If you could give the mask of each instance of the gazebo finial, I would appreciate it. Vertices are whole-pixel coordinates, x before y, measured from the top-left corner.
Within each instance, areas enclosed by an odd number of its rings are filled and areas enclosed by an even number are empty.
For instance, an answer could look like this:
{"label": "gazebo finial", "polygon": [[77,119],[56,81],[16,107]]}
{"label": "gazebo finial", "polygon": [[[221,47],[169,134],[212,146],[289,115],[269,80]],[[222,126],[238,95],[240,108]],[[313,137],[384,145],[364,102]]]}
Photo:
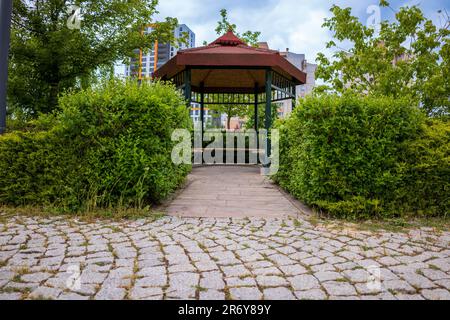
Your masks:
{"label": "gazebo finial", "polygon": [[236,36],[234,33],[233,28],[232,26],[229,26],[229,30],[223,35],[210,44],[211,45],[231,46],[237,46],[242,45],[247,46],[247,44]]}

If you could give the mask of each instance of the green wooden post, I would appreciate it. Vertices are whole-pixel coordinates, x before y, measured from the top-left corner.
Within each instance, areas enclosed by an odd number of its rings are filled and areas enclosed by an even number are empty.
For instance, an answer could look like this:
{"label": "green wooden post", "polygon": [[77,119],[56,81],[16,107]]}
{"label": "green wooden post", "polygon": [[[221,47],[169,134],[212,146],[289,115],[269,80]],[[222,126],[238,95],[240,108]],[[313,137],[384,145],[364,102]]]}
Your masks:
{"label": "green wooden post", "polygon": [[[272,70],[268,69],[266,71],[266,79],[265,83],[266,95],[265,120],[266,138],[266,149],[265,151],[267,160],[271,155],[271,147],[270,130],[272,126],[272,106],[271,108],[272,102]],[[269,167],[270,163],[267,163],[268,161],[266,161],[265,165]]]}
{"label": "green wooden post", "polygon": [[297,102],[296,97],[297,99],[296,91],[296,87],[295,83],[291,84],[293,85],[292,89],[293,93],[292,104],[292,110],[293,112],[296,106],[296,100]]}
{"label": "green wooden post", "polygon": [[205,110],[204,109],[204,84],[203,81],[200,85],[200,112],[201,130],[202,148],[203,151],[204,132],[205,126],[205,119],[204,114]]}
{"label": "green wooden post", "polygon": [[257,157],[257,161],[259,161],[259,112],[258,89],[258,83],[255,84],[254,99],[254,123],[256,135],[256,139]]}
{"label": "green wooden post", "polygon": [[184,91],[186,102],[187,100],[187,107],[189,108],[191,107],[192,97],[191,77],[191,70],[190,68],[186,68],[185,73],[185,80],[184,78],[185,86]]}

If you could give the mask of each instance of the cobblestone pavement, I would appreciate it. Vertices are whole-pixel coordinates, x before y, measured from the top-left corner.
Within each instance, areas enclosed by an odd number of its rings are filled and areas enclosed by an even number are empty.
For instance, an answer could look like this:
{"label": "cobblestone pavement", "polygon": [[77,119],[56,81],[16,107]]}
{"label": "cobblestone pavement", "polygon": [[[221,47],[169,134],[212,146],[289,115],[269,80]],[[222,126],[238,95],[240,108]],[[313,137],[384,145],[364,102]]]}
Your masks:
{"label": "cobblestone pavement", "polygon": [[[34,218],[18,216],[2,219],[0,226],[0,299],[244,299],[450,299],[450,232],[436,233],[432,229],[424,228],[406,233],[378,233],[337,229],[321,225],[314,226],[305,219],[187,219],[167,217],[152,223],[145,220],[129,222],[116,222],[100,221],[89,223],[67,218]],[[380,274],[381,285],[377,280]]]}

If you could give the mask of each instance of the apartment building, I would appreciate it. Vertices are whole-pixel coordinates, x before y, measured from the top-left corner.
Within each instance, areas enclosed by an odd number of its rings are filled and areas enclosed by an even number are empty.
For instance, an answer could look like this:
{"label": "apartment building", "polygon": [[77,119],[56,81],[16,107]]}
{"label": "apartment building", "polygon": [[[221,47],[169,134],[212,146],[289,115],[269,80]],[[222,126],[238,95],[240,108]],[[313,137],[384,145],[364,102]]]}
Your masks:
{"label": "apartment building", "polygon": [[[151,79],[155,71],[166,63],[176,55],[178,51],[190,48],[194,48],[196,44],[196,34],[185,24],[180,24],[174,31],[174,36],[176,40],[182,39],[187,35],[187,42],[178,42],[178,46],[167,43],[163,43],[155,42],[152,46],[152,48],[145,52],[139,49],[135,50],[136,58],[132,59],[129,65],[125,66],[125,76],[140,79]],[[190,112],[190,115],[195,124],[200,122],[200,110],[199,105],[194,104]],[[213,118],[209,111],[210,110],[205,110],[205,123],[212,122]],[[152,25],[149,25],[142,31],[147,34],[153,31]]]}
{"label": "apartment building", "polygon": [[[134,77],[140,79],[146,79],[151,78],[154,72],[176,55],[179,50],[195,47],[195,34],[185,23],[175,27],[174,34],[175,39],[180,40],[187,34],[187,43],[178,42],[178,46],[166,43],[155,42],[152,46],[152,48],[147,51],[143,51],[138,48],[135,52],[137,57],[132,59],[129,65],[125,66],[125,77]],[[152,25],[147,25],[143,31],[146,34],[151,33],[153,29]]]}
{"label": "apartment building", "polygon": [[[289,51],[288,47],[285,52],[281,52],[279,53],[295,66],[299,69],[307,74],[307,79],[306,84],[297,86],[296,89],[297,100],[303,98],[312,92],[315,86],[316,82],[315,77],[315,73],[317,69],[317,64],[309,63],[306,59],[305,54],[300,54],[294,53]],[[279,114],[281,118],[293,111],[292,101],[288,100],[279,103],[280,107]]]}

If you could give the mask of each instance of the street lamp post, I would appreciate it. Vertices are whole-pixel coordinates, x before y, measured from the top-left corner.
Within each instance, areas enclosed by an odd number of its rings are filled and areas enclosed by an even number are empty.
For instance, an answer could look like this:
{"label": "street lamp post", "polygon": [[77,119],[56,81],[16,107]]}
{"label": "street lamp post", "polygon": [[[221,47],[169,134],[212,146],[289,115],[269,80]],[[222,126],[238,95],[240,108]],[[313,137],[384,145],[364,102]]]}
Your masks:
{"label": "street lamp post", "polygon": [[8,58],[10,39],[11,20],[12,12],[12,0],[1,0],[0,3],[0,134],[4,133],[6,129],[6,94],[8,74]]}

